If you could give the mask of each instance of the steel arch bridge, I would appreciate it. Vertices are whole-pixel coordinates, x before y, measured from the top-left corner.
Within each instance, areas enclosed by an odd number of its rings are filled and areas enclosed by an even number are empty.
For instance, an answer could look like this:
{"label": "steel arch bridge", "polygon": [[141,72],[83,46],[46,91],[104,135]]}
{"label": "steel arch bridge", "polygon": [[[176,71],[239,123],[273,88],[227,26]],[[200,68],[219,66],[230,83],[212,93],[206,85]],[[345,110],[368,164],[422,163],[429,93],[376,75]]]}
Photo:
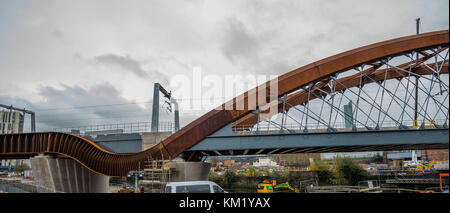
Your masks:
{"label": "steel arch bridge", "polygon": [[94,172],[110,176],[125,176],[128,171],[137,169],[138,165],[149,159],[171,159],[180,156],[188,160],[196,160],[205,155],[240,154],[262,154],[316,152],[363,151],[410,149],[448,148],[449,97],[448,59],[449,30],[439,31],[403,37],[369,45],[335,55],[296,69],[265,83],[238,96],[205,114],[155,146],[139,153],[121,154],[108,152],[87,139],[70,134],[54,132],[7,134],[0,135],[0,158],[26,158],[39,154],[57,154],[70,157]]}

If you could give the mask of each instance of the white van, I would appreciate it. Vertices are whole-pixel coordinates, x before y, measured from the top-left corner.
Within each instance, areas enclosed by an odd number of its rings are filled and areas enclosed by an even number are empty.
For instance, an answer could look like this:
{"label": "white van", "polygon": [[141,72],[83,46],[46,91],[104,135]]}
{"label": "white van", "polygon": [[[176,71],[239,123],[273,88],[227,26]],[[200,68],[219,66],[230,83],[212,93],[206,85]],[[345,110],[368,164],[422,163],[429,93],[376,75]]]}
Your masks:
{"label": "white van", "polygon": [[190,181],[186,182],[171,182],[167,184],[166,185],[165,189],[165,193],[227,193],[227,192],[223,190],[220,186],[213,182],[209,181]]}

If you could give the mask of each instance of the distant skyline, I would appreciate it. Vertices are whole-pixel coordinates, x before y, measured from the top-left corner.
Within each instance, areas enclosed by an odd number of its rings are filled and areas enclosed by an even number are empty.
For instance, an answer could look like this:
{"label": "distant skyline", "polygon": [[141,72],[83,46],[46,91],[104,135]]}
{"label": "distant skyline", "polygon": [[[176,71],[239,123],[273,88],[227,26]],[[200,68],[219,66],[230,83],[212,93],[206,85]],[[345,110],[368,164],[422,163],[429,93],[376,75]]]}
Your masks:
{"label": "distant skyline", "polygon": [[[165,0],[161,1],[78,0],[56,1],[1,0],[0,8],[0,103],[36,111],[38,129],[140,121],[150,121],[153,89],[153,83],[160,82],[169,90],[176,90],[169,85],[171,77],[180,74],[191,75],[193,67],[200,67],[205,74],[212,74],[223,77],[227,74],[280,75],[323,58],[365,45],[416,33],[415,18],[421,17],[421,32],[449,29],[449,2],[445,0],[358,1],[354,0],[286,1],[251,0],[221,1],[200,0],[180,1]],[[184,126],[207,111],[180,111],[181,121]],[[169,121],[173,116],[161,110],[161,121]],[[29,128],[29,122],[25,120],[25,128]]]}

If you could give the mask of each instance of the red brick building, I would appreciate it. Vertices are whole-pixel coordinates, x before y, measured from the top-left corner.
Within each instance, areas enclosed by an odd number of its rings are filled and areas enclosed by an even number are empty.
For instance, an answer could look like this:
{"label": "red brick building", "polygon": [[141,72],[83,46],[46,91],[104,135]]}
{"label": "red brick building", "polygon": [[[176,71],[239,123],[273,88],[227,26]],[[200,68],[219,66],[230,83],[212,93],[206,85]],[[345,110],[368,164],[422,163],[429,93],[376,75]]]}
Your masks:
{"label": "red brick building", "polygon": [[434,150],[421,150],[422,156],[422,160],[430,161],[437,160],[449,160],[449,150],[447,149],[436,149]]}

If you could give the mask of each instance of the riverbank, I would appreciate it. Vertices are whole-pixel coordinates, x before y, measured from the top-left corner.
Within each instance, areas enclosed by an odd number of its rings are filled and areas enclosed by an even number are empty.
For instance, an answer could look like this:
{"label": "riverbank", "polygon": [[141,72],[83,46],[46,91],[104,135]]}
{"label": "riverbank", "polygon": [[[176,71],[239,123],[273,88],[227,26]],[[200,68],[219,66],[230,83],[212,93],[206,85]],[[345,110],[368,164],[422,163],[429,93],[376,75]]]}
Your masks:
{"label": "riverbank", "polygon": [[33,180],[21,178],[22,177],[4,177],[0,178],[0,191],[2,191],[8,193],[52,193],[54,192],[46,188],[37,186]]}

